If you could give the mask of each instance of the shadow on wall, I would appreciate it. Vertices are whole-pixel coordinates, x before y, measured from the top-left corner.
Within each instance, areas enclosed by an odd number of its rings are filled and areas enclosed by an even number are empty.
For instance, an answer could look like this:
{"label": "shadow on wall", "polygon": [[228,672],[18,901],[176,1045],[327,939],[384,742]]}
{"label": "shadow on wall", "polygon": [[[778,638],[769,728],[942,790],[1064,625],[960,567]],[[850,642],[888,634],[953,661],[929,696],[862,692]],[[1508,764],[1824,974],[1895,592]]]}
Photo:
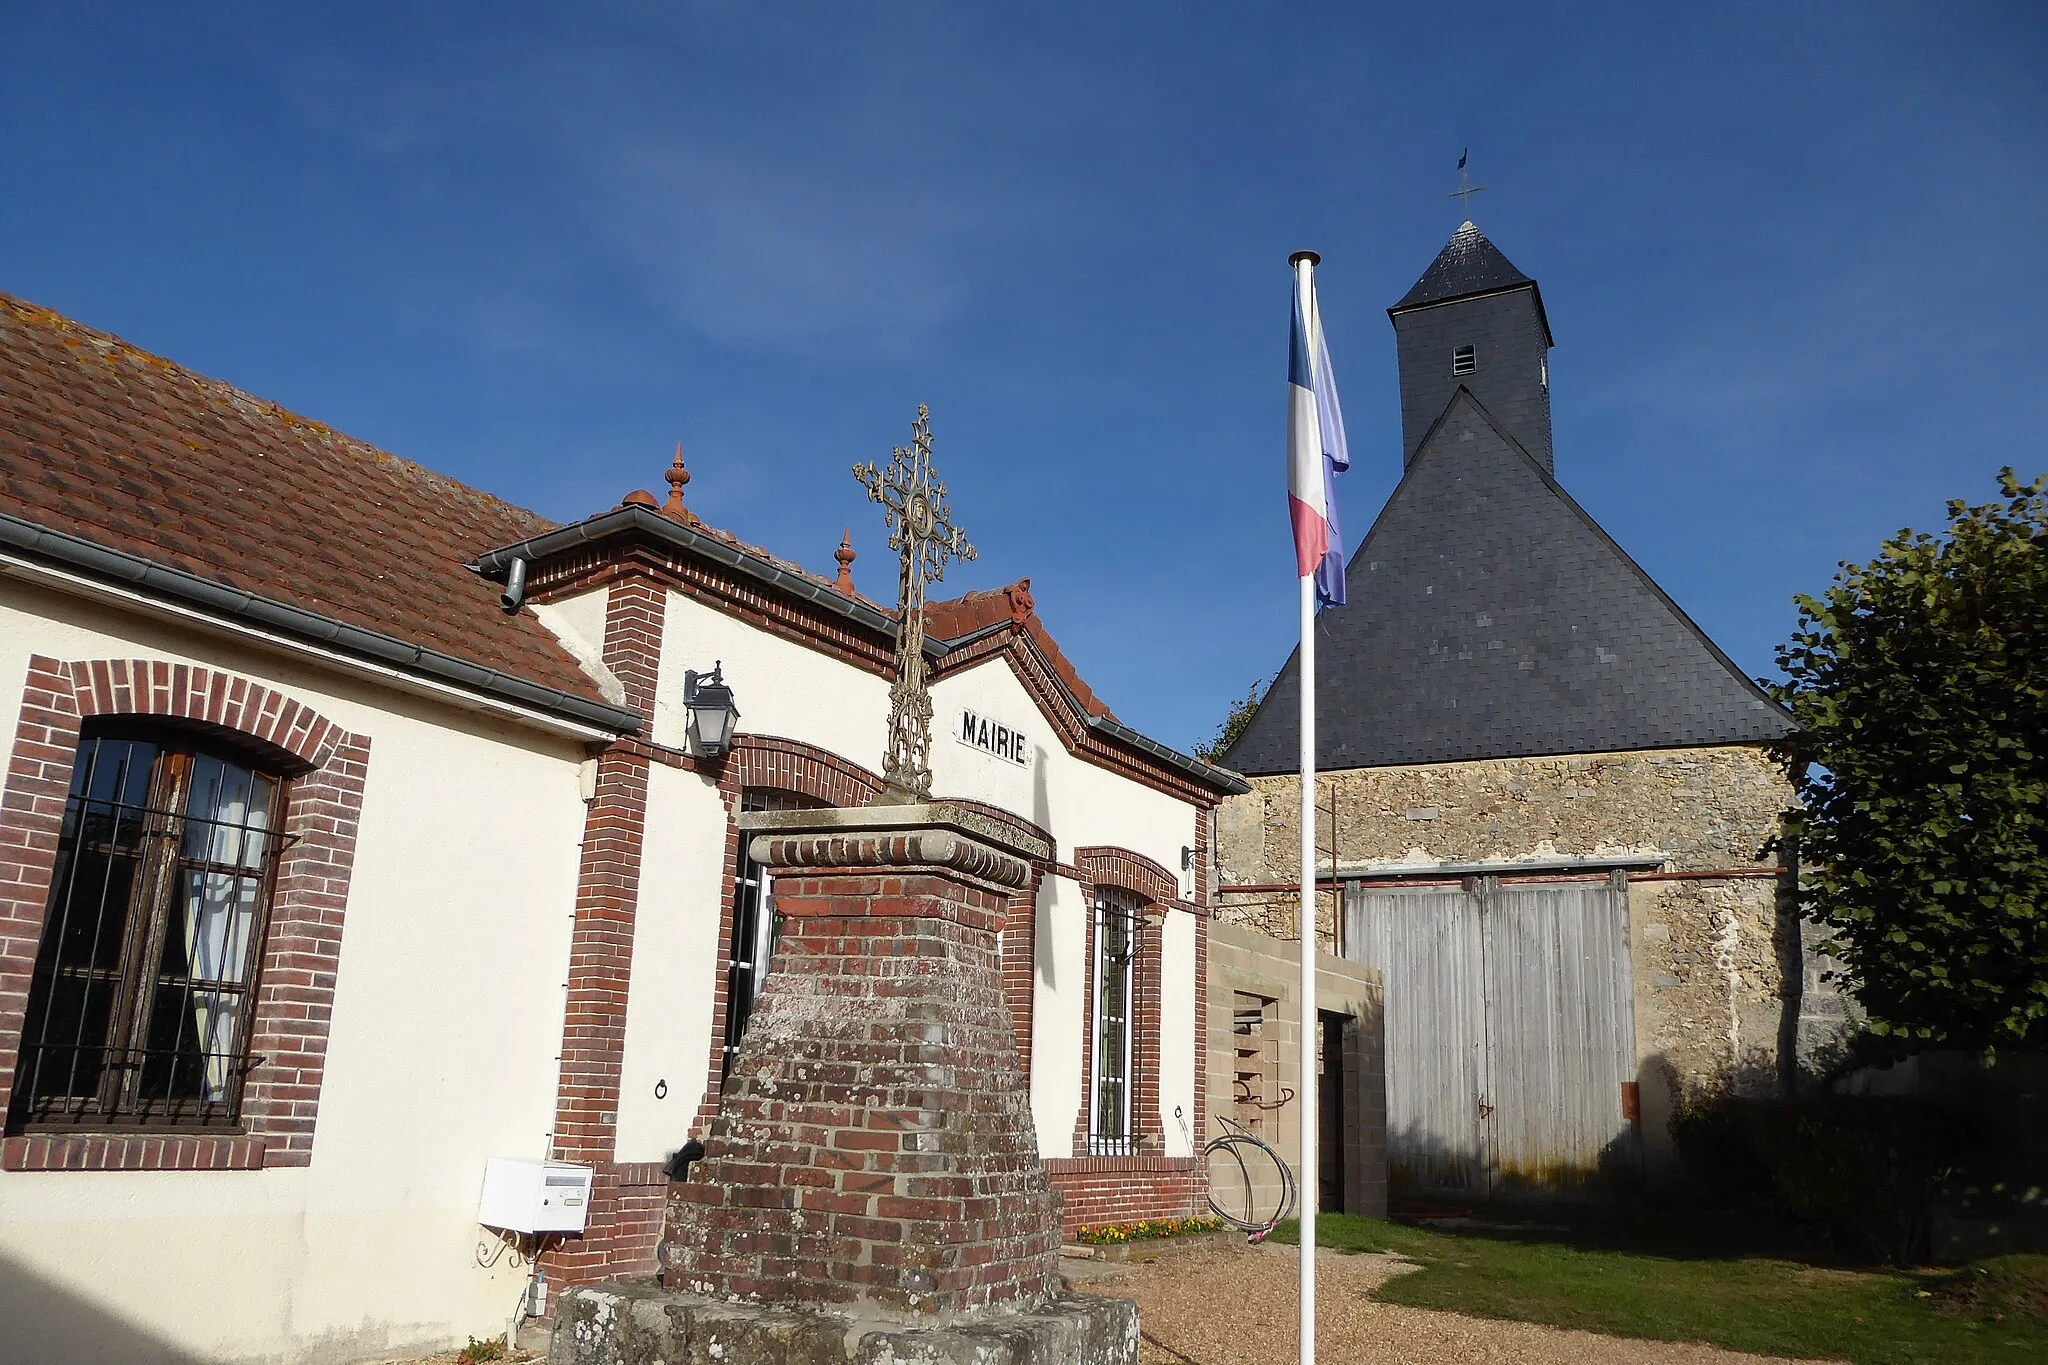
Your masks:
{"label": "shadow on wall", "polygon": [[[0,1365],[167,1365],[199,1365],[201,1359],[140,1324],[124,1320],[79,1296],[75,1291],[0,1253]],[[163,1254],[175,1254],[175,1248],[164,1248]]]}

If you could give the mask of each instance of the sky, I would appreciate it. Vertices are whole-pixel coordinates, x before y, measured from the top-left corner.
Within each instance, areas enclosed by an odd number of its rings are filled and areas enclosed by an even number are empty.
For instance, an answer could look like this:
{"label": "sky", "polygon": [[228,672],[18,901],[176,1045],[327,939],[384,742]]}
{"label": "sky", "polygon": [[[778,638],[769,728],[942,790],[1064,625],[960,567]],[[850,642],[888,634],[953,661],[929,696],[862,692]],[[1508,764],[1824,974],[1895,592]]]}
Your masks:
{"label": "sky", "polygon": [[1354,459],[1338,498],[1355,541],[1398,481],[1401,454],[1390,305],[1461,223],[1455,161],[1470,147],[1477,224],[1541,288],[1556,340],[1551,367],[1557,478],[1749,674],[1770,675],[1793,605],[1902,527],[1937,527],[1947,499],[1989,500],[2000,465],[2048,470],[2048,9],[2035,4],[1361,5],[670,3],[0,6],[0,287],[560,521],[595,514],[659,478],[681,441],[699,516],[822,574],[850,524],[863,591],[893,591],[880,519],[849,471],[907,441],[918,403],[931,405],[936,463],[979,558],[950,570],[937,595],[1031,579],[1040,615],[1089,684],[1127,723],[1183,749],[1211,735],[1234,699],[1285,661],[1297,629],[1282,457],[1290,251],[1320,251],[1319,293]]}

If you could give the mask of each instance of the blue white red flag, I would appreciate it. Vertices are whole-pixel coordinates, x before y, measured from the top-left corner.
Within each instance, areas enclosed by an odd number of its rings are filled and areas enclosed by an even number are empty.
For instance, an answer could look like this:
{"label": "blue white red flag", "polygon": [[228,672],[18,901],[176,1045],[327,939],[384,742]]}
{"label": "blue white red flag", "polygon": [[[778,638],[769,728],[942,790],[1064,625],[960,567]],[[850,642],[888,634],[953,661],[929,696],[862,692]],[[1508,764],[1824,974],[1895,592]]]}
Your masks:
{"label": "blue white red flag", "polygon": [[1345,570],[1342,539],[1334,490],[1334,476],[1348,470],[1349,460],[1340,405],[1316,303],[1312,269],[1298,269],[1289,364],[1289,502],[1300,577],[1313,576],[1319,605],[1345,604]]}

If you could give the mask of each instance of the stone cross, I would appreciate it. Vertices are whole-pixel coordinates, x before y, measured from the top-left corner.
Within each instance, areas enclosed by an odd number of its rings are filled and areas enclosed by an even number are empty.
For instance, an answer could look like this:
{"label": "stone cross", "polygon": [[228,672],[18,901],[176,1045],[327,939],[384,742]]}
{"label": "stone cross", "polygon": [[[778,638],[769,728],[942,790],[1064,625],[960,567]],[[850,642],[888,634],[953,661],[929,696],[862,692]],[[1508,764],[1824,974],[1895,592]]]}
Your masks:
{"label": "stone cross", "polygon": [[873,463],[853,466],[854,476],[867,488],[870,499],[884,506],[891,550],[900,551],[896,675],[891,691],[883,790],[876,804],[914,804],[929,801],[931,785],[929,762],[932,707],[925,674],[923,609],[926,585],[942,580],[946,559],[975,560],[977,551],[951,522],[944,483],[932,479],[929,411],[920,403],[911,448],[896,447],[887,474],[879,473]]}

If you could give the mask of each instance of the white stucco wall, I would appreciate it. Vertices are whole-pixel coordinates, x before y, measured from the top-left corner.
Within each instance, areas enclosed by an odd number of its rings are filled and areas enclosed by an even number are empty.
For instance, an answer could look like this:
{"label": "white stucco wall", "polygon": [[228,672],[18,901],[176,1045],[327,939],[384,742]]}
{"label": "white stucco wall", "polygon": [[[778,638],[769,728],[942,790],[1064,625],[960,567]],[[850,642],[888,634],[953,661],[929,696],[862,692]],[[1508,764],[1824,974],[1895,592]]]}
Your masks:
{"label": "white stucco wall", "polygon": [[1072,1156],[1074,1124],[1084,1101],[1084,1017],[1088,988],[1086,948],[1088,901],[1078,883],[1051,876],[1042,881],[1037,904],[1031,1102],[1035,1130],[1041,1156]]}
{"label": "white stucco wall", "polygon": [[[657,1160],[679,1145],[706,1083],[725,847],[724,812],[708,782],[658,766],[653,770],[619,1118],[620,1160]],[[1177,874],[1181,849],[1196,842],[1193,806],[1070,755],[1005,659],[996,658],[934,684],[934,794],[976,799],[1013,812],[1052,834],[1056,859],[1068,863],[1081,845],[1129,848]],[[667,597],[654,731],[655,742],[680,747],[684,740],[683,671],[721,664],[740,710],[740,732],[794,739],[838,754],[873,771],[880,769],[889,694],[884,680],[812,648],[757,629],[677,591]],[[1040,892],[1032,1070],[1033,1112],[1043,1154],[1071,1155],[1073,1126],[1087,1086],[1082,1026],[1088,991],[1087,899],[1073,882],[1049,877]],[[1192,1128],[1196,1035],[1192,920],[1178,913],[1163,963],[1161,1113],[1144,1120],[1166,1135],[1169,1150],[1185,1154],[1188,1146],[1171,1111],[1180,1104]],[[956,735],[963,707],[1023,732],[1033,741],[1031,763],[1019,765],[961,743]],[[667,1080],[667,1098],[654,1099],[655,1083]]]}
{"label": "white stucco wall", "polygon": [[[629,1162],[662,1160],[690,1137],[706,1084],[716,1078],[708,1066],[714,1016],[726,838],[726,812],[715,783],[702,776],[657,764],[651,766],[639,906],[636,920],[619,1104],[616,1159]],[[665,1082],[665,1095],[655,1095],[660,1082]]]}
{"label": "white stucco wall", "polygon": [[552,602],[531,604],[530,611],[556,638],[585,671],[598,681],[601,694],[614,705],[625,705],[625,691],[622,683],[602,661],[610,592],[608,587],[600,587],[576,595],[559,598]]}
{"label": "white stucco wall", "polygon": [[718,662],[740,712],[738,728],[741,732],[798,739],[830,750],[873,771],[881,768],[889,686],[882,678],[728,616],[681,593],[668,593],[652,739],[661,744],[682,748],[688,719],[683,703],[685,669],[707,672]]}
{"label": "white stucco wall", "polygon": [[[242,1172],[0,1173],[0,1296],[34,1289],[37,1312],[0,1328],[0,1358],[79,1359],[78,1322],[132,1334],[118,1358],[159,1358],[350,1360],[419,1352],[502,1330],[523,1275],[508,1259],[489,1271],[477,1265],[476,1204],[486,1157],[542,1154],[552,1118],[566,966],[584,808],[576,783],[580,744],[186,631],[0,579],[0,742],[11,746],[30,652],[66,659],[153,658],[223,669],[285,692],[371,741],[371,757],[339,961],[325,1077],[310,1167]],[[62,1324],[65,1351],[30,1346],[36,1323]]]}
{"label": "white stucco wall", "polygon": [[1167,913],[1161,931],[1161,1015],[1158,1131],[1163,1134],[1165,1155],[1172,1157],[1192,1156],[1196,1123],[1194,1097],[1196,1069],[1201,1063],[1196,1042],[1204,1031],[1196,1027],[1195,922],[1192,914],[1177,910]]}
{"label": "white stucco wall", "polygon": [[[1138,852],[1177,874],[1181,849],[1195,842],[1195,811],[1193,806],[1069,754],[1007,662],[999,657],[935,683],[932,755],[934,795],[976,798],[1012,811],[1048,830],[1057,843],[1056,857],[1068,862],[1077,846],[1112,845]],[[963,707],[1023,731],[1033,739],[1036,758],[1029,770],[959,742],[955,728]],[[1189,884],[1183,874],[1179,883],[1184,894]]]}

